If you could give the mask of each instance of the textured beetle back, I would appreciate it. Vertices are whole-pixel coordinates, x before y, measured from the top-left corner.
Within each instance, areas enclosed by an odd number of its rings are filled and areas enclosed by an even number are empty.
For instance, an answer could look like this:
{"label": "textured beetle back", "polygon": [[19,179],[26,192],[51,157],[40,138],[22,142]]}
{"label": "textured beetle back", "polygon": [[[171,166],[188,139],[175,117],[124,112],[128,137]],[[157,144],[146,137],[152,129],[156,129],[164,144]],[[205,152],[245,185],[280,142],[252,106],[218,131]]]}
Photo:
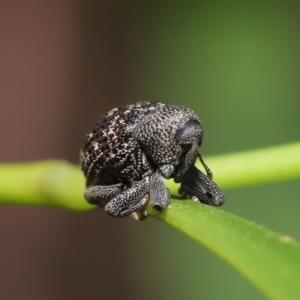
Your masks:
{"label": "textured beetle back", "polygon": [[194,120],[199,121],[194,112],[187,108],[175,105],[170,105],[158,102],[144,102],[131,105],[123,106],[112,110],[101,117],[86,138],[83,149],[80,154],[80,162],[85,175],[87,179],[87,185],[102,184],[106,185],[121,182],[130,183],[141,179],[145,173],[153,171],[158,165],[168,163],[174,163],[178,158],[180,151],[179,146],[174,143],[174,137],[177,128],[189,120]]}
{"label": "textured beetle back", "polygon": [[193,120],[200,123],[196,115],[190,110],[184,107],[175,105],[169,105],[160,103],[155,112],[144,117],[142,122],[137,123],[134,134],[136,138],[156,165],[175,164],[178,162],[178,157],[182,152],[182,148],[175,142],[175,135],[178,128],[187,122]]}
{"label": "textured beetle back", "polygon": [[[156,103],[142,103],[139,104],[124,106],[111,110],[100,118],[87,136],[80,154],[80,163],[85,175],[87,179],[87,185],[91,185],[100,182],[103,184],[111,184],[119,182],[124,175],[122,173],[126,172],[126,165],[130,166],[134,159],[133,155],[138,155],[136,149],[138,145],[129,132],[131,127],[134,126],[139,119],[149,112],[149,107],[155,107]],[[132,169],[132,178],[139,177],[136,171]]]}

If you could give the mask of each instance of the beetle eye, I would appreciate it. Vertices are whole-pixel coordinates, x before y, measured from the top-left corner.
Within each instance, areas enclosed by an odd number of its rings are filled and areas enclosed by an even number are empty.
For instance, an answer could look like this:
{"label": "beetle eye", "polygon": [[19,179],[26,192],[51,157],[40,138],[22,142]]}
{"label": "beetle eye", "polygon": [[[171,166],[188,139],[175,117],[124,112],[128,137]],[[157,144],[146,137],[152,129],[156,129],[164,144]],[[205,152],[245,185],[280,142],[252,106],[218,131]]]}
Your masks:
{"label": "beetle eye", "polygon": [[190,150],[192,146],[192,144],[182,144],[180,145],[182,149],[184,154],[190,151]]}

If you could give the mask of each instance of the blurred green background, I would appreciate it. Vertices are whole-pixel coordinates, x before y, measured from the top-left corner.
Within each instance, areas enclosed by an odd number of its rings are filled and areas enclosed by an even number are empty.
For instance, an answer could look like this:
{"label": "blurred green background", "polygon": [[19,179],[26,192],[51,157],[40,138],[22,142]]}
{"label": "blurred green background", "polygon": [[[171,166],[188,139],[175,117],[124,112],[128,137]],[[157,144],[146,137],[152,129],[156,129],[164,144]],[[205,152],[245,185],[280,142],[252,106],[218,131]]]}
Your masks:
{"label": "blurred green background", "polygon": [[[204,140],[201,152],[204,157],[283,144],[299,140],[300,83],[300,7],[299,2],[271,1],[64,1],[45,4],[30,1],[15,5],[10,3],[3,5],[0,13],[3,47],[0,53],[1,61],[6,64],[1,73],[1,87],[0,121],[6,146],[1,155],[3,161],[14,161],[53,158],[64,158],[77,163],[78,152],[85,135],[98,117],[114,106],[141,101],[164,101],[188,106],[199,115],[204,129]],[[111,219],[102,211],[79,214],[45,209],[3,208],[0,213],[1,237],[7,242],[0,252],[4,264],[1,275],[5,287],[2,291],[2,298],[43,299],[240,299],[265,299],[263,295],[234,270],[204,248],[180,233],[153,219],[138,223],[129,218]],[[226,202],[222,209],[300,240],[299,202],[300,186],[298,181],[232,190],[225,190]],[[218,183],[218,174],[213,175]],[[15,286],[24,287],[18,291]]]}
{"label": "blurred green background", "polygon": [[[300,85],[300,62],[299,58],[300,42],[300,32],[299,5],[295,2],[267,2],[201,1],[189,2],[165,3],[136,18],[132,24],[132,30],[137,43],[131,52],[129,84],[133,99],[163,99],[168,102],[187,105],[196,111],[201,119],[205,133],[203,146],[201,151],[204,156],[254,149],[295,141],[299,139]],[[148,299],[158,298],[183,299],[264,299],[261,295],[229,267],[204,249],[200,249],[202,260],[198,259],[199,249],[198,245],[161,224],[152,224],[156,227],[148,238],[147,248],[142,243],[133,243],[140,263],[148,268],[146,273],[140,276],[141,265],[135,275],[140,281],[138,285],[143,287],[140,297]],[[300,182],[286,182],[278,184],[225,191],[227,201],[222,208],[235,214],[263,225],[275,231],[288,234],[300,239],[299,220],[300,205],[299,198]],[[146,259],[140,256],[141,248],[149,251]],[[151,260],[154,255],[158,258],[156,264]],[[217,182],[218,174],[214,174]]]}

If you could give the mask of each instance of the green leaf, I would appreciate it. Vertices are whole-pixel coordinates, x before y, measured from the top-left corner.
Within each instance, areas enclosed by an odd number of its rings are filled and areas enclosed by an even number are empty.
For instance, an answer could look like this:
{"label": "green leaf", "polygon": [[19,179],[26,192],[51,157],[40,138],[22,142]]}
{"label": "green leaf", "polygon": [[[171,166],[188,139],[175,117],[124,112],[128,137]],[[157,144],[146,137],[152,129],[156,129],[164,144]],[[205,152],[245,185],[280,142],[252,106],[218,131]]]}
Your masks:
{"label": "green leaf", "polygon": [[191,201],[172,200],[169,208],[160,213],[148,206],[148,214],[170,225],[199,242],[234,267],[272,299],[300,299],[300,286],[299,282],[300,274],[300,244],[288,236],[282,236],[253,223],[235,216],[220,209]]}
{"label": "green leaf", "polygon": [[[273,232],[254,223],[235,216],[220,209],[189,201],[172,200],[169,208],[162,213],[158,213],[148,205],[147,210],[150,215],[161,220],[179,230],[197,241],[226,261],[240,272],[272,299],[300,299],[300,244],[288,236],[283,236]],[[215,174],[214,179],[222,188],[230,188],[295,179],[300,177],[300,142],[286,145],[244,152],[236,154],[230,154],[212,158],[205,160]],[[178,185],[171,180],[167,183],[173,195],[177,195]],[[201,164],[197,161],[197,167],[202,168]]]}

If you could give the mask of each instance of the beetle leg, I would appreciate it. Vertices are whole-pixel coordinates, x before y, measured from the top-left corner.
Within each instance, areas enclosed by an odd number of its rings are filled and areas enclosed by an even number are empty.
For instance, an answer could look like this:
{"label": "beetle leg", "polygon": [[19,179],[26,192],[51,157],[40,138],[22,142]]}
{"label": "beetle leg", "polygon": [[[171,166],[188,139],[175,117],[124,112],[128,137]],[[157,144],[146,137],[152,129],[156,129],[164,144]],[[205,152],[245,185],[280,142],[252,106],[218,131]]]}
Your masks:
{"label": "beetle leg", "polygon": [[194,166],[188,171],[185,177],[181,184],[179,191],[180,194],[187,197],[200,202],[210,205],[215,206],[219,206],[223,204],[225,200],[225,196],[217,185],[207,176],[199,170]]}
{"label": "beetle leg", "polygon": [[110,199],[111,199],[122,192],[124,190],[125,186],[124,184],[120,183],[112,185],[104,186],[102,186],[98,185],[87,188],[84,195],[85,199],[91,204],[95,204],[101,207],[104,207]]}
{"label": "beetle leg", "polygon": [[105,211],[112,216],[116,216],[121,217],[129,215],[140,209],[145,205],[148,200],[149,184],[149,177],[145,177],[145,178],[137,183],[133,186],[125,190],[121,193],[117,195],[108,202],[105,207]]}
{"label": "beetle leg", "polygon": [[162,175],[166,178],[171,178],[175,170],[175,167],[173,165],[169,164],[167,164],[160,166],[159,169]]}
{"label": "beetle leg", "polygon": [[150,183],[149,194],[151,203],[154,208],[160,211],[168,206],[169,202],[170,194],[169,190],[166,188],[165,183],[166,178],[159,173],[157,172],[150,176]]}
{"label": "beetle leg", "polygon": [[136,211],[129,216],[133,217],[136,220],[144,220],[146,219],[148,215],[147,216],[147,211],[143,209],[143,206],[142,208]]}

